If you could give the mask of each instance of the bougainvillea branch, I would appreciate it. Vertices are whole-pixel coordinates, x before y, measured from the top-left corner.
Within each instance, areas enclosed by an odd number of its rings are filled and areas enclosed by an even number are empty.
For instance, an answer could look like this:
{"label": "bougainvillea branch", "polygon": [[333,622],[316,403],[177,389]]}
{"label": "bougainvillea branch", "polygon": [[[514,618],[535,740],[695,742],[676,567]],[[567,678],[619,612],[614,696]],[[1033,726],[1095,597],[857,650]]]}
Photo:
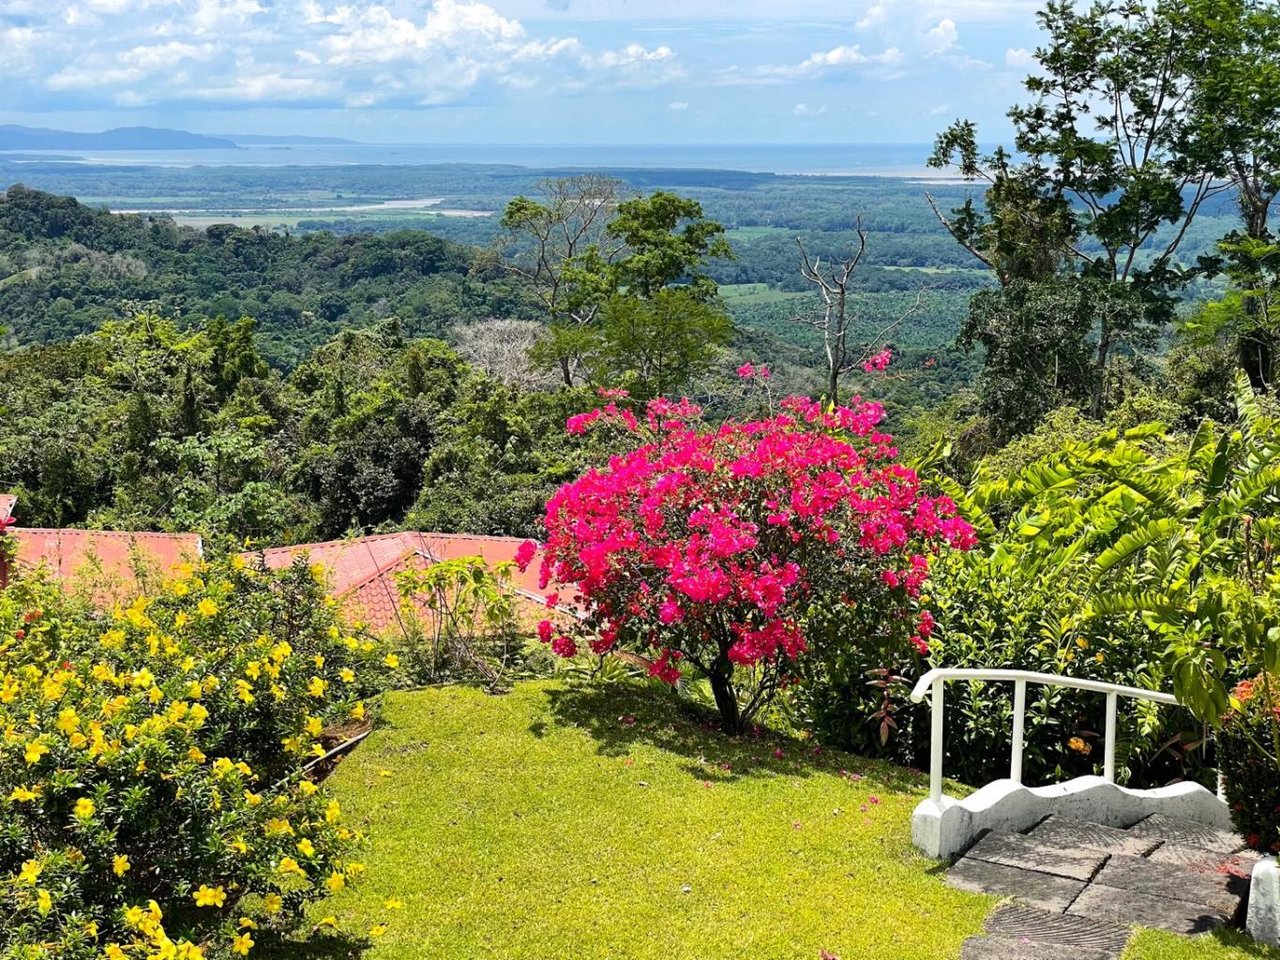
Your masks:
{"label": "bougainvillea branch", "polygon": [[[585,618],[574,636],[545,623],[539,634],[560,656],[574,656],[584,644],[597,654],[623,648],[648,655],[654,675],[673,683],[690,667],[709,681],[725,726],[735,732],[795,675],[794,663],[810,649],[814,636],[838,636],[842,622],[859,632],[839,639],[850,644],[876,644],[888,658],[926,654],[933,618],[918,604],[931,553],[948,546],[968,550],[976,539],[947,496],[930,496],[915,473],[899,462],[891,436],[879,430],[883,408],[856,398],[846,407],[828,407],[807,398],[791,397],[765,419],[706,425],[696,404],[654,399],[637,416],[616,393],[605,406],[569,419],[570,434],[611,424],[634,436],[634,448],[561,488],[548,502],[541,579],[575,586]],[[874,629],[866,628],[868,608],[877,611]]]}

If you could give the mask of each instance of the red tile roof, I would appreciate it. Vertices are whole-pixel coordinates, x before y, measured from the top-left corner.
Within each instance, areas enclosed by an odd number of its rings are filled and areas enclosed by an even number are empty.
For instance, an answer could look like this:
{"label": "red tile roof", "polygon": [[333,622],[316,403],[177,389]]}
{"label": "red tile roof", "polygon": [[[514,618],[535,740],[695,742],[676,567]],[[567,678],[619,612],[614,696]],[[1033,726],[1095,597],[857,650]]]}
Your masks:
{"label": "red tile roof", "polygon": [[173,577],[182,563],[199,561],[202,551],[201,538],[195,534],[163,534],[159,533],[10,527],[9,533],[17,542],[17,564],[30,567],[44,566],[56,579],[86,585],[95,601],[102,603],[128,598],[139,592],[139,573],[153,572],[163,578]]}
{"label": "red tile roof", "polygon": [[[405,627],[395,576],[409,569],[422,569],[434,563],[466,556],[480,556],[490,565],[513,560],[523,540],[519,538],[428,532],[406,532],[290,546],[242,554],[248,560],[260,559],[271,570],[289,566],[297,557],[307,555],[309,562],[323,566],[329,578],[330,589],[350,621],[363,623],[374,632],[403,631]],[[515,591],[528,602],[523,605],[528,616],[545,614],[544,598],[552,589],[540,589],[537,561],[525,571],[513,570],[512,581]],[[421,621],[429,617],[430,612],[420,607],[415,611]]]}

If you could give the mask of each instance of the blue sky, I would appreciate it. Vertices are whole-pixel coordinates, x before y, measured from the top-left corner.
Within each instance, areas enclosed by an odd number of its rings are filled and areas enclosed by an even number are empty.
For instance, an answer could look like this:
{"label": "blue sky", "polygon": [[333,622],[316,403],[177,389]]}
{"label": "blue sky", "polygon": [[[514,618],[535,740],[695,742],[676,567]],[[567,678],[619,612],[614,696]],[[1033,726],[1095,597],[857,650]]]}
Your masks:
{"label": "blue sky", "polygon": [[986,140],[1005,134],[1004,110],[1016,100],[1038,38],[1034,0],[423,0],[412,4],[388,0],[0,0],[0,121],[88,130],[121,125],[173,126],[205,132],[325,134],[378,142],[758,142],[762,143],[923,142],[960,114],[979,121]]}

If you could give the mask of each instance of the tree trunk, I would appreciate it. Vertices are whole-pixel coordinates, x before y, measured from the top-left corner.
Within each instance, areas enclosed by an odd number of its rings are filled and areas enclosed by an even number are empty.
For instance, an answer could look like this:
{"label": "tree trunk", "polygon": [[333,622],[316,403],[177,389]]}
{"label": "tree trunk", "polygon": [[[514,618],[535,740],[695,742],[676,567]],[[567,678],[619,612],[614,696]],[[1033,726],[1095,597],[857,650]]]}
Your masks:
{"label": "tree trunk", "polygon": [[738,700],[731,682],[733,665],[725,659],[719,659],[713,666],[709,678],[716,704],[726,730],[730,734],[740,733],[741,721]]}

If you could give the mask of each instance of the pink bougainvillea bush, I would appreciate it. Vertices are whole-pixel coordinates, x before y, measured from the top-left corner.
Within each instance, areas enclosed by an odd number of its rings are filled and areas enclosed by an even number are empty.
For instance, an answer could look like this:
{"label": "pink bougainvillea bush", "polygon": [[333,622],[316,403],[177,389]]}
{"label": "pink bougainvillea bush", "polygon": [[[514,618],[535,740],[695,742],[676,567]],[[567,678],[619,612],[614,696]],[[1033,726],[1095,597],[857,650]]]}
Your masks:
{"label": "pink bougainvillea bush", "polygon": [[947,497],[930,495],[914,472],[898,462],[892,438],[880,430],[882,407],[855,398],[848,407],[825,407],[808,398],[792,397],[759,420],[706,425],[697,406],[687,401],[653,400],[637,415],[615,391],[606,405],[568,420],[570,434],[610,425],[632,435],[634,447],[561,488],[547,504],[542,579],[574,586],[585,619],[572,635],[546,621],[540,635],[560,656],[628,650],[648,657],[653,674],[674,684],[686,670],[707,677],[726,728],[736,731],[798,674],[797,663],[819,643],[871,644],[889,660],[926,654],[933,619],[919,601],[932,553],[947,547],[968,549],[975,535]]}

